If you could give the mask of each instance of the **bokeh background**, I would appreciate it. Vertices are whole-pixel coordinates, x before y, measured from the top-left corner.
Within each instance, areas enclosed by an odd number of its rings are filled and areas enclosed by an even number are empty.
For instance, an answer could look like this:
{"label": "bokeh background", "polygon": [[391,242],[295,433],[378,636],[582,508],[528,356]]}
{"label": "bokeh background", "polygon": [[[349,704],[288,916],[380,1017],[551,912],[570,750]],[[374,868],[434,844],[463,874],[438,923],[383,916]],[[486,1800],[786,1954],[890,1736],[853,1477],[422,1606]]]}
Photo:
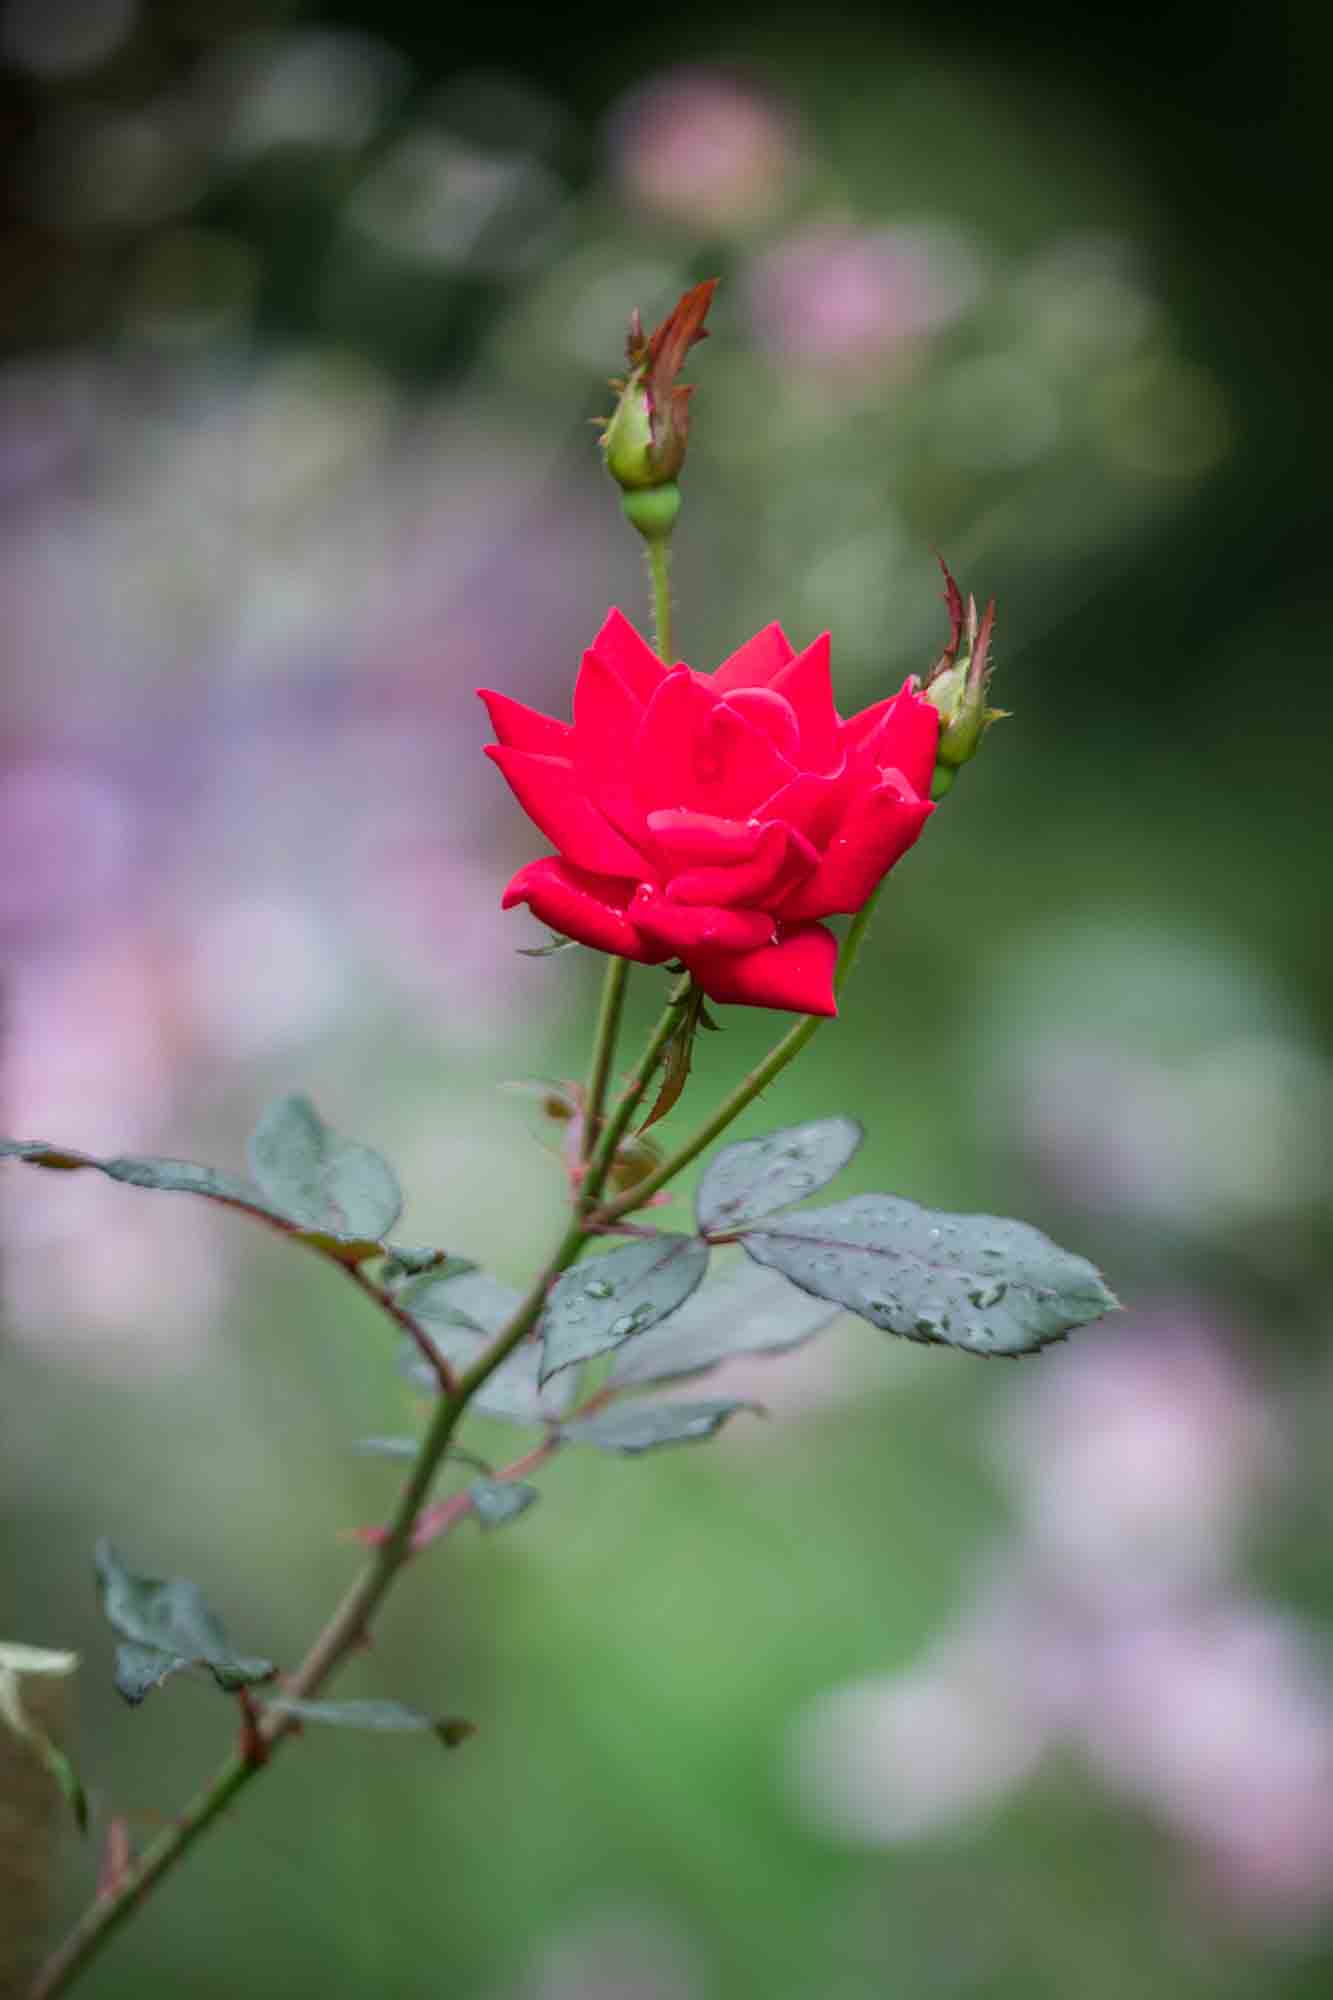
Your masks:
{"label": "bokeh background", "polygon": [[[470,1524],[420,1562],[344,1685],[476,1719],[465,1751],[331,1734],[287,1757],[89,1975],[88,1994],[449,1994],[452,2000],[1118,2000],[1119,1995],[1316,1996],[1333,1979],[1333,1350],[1329,1349],[1330,1029],[1326,476],[1319,447],[1328,289],[1318,250],[1320,9],[1127,5],[1105,20],[1032,5],[566,12],[241,0],[7,0],[0,14],[8,190],[0,273],[0,615],[8,661],[0,743],[3,1129],[96,1150],[171,1152],[233,1166],[261,1104],[291,1086],[395,1159],[411,1198],[406,1230],[523,1279],[559,1213],[561,1172],[529,1101],[502,1083],[579,1072],[599,969],[589,954],[519,957],[542,934],[497,894],[533,837],[480,753],[479,679],[555,709],[608,602],[642,617],[642,576],[592,441],[631,305],[654,315],[701,274],[724,278],[699,381],[677,568],[680,649],[708,666],[775,615],[801,643],[828,626],[847,707],[929,662],[943,632],[933,551],[1001,607],[999,699],[1012,710],[886,896],[850,1005],[747,1128],[837,1109],[863,1115],[871,1137],[845,1184],[1029,1217],[1105,1266],[1128,1311],[1022,1369],[893,1345],[858,1323],[731,1377],[772,1412],[705,1447],[633,1461],[564,1452],[534,1513],[484,1541]],[[10,1166],[4,1176],[0,1635],[85,1655],[71,1737],[97,1810],[148,1837],[218,1759],[233,1718],[210,1691],[180,1681],[135,1714],[112,1693],[89,1556],[104,1531],[147,1569],[197,1577],[244,1646],[294,1660],[351,1568],[345,1531],[384,1513],[395,1475],[349,1447],[414,1415],[390,1342],[337,1274],[221,1212]],[[727,1009],[676,1123],[758,1054],[777,1023]],[[55,1828],[53,1917],[88,1897],[97,1849]],[[641,974],[633,1019],[656,1007],[661,974]]]}

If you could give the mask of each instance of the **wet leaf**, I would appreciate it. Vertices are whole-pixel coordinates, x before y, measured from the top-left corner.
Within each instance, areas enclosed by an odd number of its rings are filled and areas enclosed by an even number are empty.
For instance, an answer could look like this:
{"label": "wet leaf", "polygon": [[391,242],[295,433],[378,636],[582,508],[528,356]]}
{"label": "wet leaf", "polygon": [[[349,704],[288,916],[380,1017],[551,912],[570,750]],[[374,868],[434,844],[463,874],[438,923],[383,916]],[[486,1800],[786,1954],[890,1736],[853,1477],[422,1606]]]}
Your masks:
{"label": "wet leaf", "polygon": [[477,1479],[468,1488],[474,1514],[483,1528],[493,1528],[506,1524],[536,1503],[541,1496],[538,1488],[520,1481]]}
{"label": "wet leaf", "polygon": [[631,1241],[588,1264],[566,1272],[553,1287],[540,1323],[543,1380],[581,1361],[614,1348],[672,1314],[699,1284],[708,1265],[709,1247],[701,1238],[674,1234],[656,1234]]}
{"label": "wet leaf", "polygon": [[696,1216],[700,1230],[705,1234],[729,1231],[798,1201],[826,1185],[847,1165],[863,1141],[863,1127],[854,1119],[838,1116],[783,1128],[760,1137],[730,1145],[716,1155],[702,1177],[696,1195]]}
{"label": "wet leaf", "polygon": [[438,1719],[394,1700],[373,1698],[325,1701],[276,1695],[264,1701],[264,1711],[308,1724],[378,1733],[430,1733],[449,1748],[473,1732],[475,1727],[456,1718]]}
{"label": "wet leaf", "polygon": [[43,1168],[61,1171],[94,1170],[119,1183],[152,1191],[180,1192],[203,1197],[255,1216],[338,1261],[355,1264],[383,1254],[384,1244],[361,1233],[313,1228],[270,1198],[261,1187],[234,1175],[186,1161],[156,1156],[118,1156],[104,1159],[40,1141],[0,1141],[0,1158],[13,1158]]}
{"label": "wet leaf", "polygon": [[1060,1249],[1037,1229],[1015,1220],[934,1212],[897,1197],[870,1193],[825,1208],[800,1212],[742,1234],[742,1246],[755,1261],[777,1270],[807,1292],[842,1305],[885,1330],[910,1339],[952,1345],[980,1355],[1013,1355],[1033,1351],[1115,1308],[1117,1302],[1092,1264]]}
{"label": "wet leaf", "polygon": [[745,1263],[700,1287],[669,1321],[642,1334],[617,1350],[608,1380],[615,1387],[642,1385],[700,1374],[738,1355],[781,1352],[801,1344],[831,1325],[842,1314],[841,1306],[802,1293],[778,1273]]}
{"label": "wet leaf", "polygon": [[172,1674],[192,1665],[206,1666],[219,1687],[230,1694],[239,1687],[272,1679],[276,1669],[271,1661],[238,1654],[227,1642],[222,1626],[194,1583],[184,1578],[160,1579],[132,1573],[105,1539],[97,1545],[95,1564],[104,1615],[125,1642],[117,1653],[116,1685],[127,1700],[136,1704]]}
{"label": "wet leaf", "polygon": [[610,1406],[591,1416],[568,1421],[560,1431],[564,1440],[630,1456],[665,1446],[709,1439],[734,1413],[743,1410],[759,1411],[756,1404],[734,1399],[691,1402],[641,1403],[630,1401]]}
{"label": "wet leaf", "polygon": [[275,1207],[306,1228],[336,1236],[382,1241],[401,1213],[402,1197],[392,1168],[374,1149],[339,1137],[323,1122],[309,1098],[291,1093],[266,1108],[249,1142],[250,1169],[255,1181]]}

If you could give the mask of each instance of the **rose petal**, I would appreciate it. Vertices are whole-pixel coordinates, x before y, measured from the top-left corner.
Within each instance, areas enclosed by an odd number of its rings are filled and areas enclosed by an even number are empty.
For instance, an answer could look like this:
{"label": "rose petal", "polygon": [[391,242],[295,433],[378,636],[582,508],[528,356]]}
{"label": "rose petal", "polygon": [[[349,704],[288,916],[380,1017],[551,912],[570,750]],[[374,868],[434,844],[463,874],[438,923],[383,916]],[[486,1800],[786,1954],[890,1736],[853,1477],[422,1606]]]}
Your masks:
{"label": "rose petal", "polygon": [[522,750],[557,756],[569,756],[572,733],[571,725],[563,723],[505,695],[479,688],[478,694],[487,707],[492,727],[500,744]]}
{"label": "rose petal", "polygon": [[633,842],[643,835],[643,818],[634,801],[630,784],[630,762],[625,749],[635,741],[644,717],[644,706],[600,653],[592,650],[584,654],[575,687],[573,759],[580,784],[616,827]]}
{"label": "rose petal", "polygon": [[913,790],[924,797],[929,791],[934,769],[939,730],[939,716],[933,705],[915,690],[909,678],[897,694],[860,712],[843,725],[843,743],[848,749],[864,752],[877,768],[898,770],[906,777]]}
{"label": "rose petal", "polygon": [[788,782],[757,808],[755,817],[764,821],[775,819],[785,822],[801,833],[819,851],[837,834],[854,793],[854,774],[844,771],[827,775],[804,773]]}
{"label": "rose petal", "polygon": [[792,659],[795,653],[780,625],[774,621],[752,637],[717,668],[711,678],[713,685],[720,694],[744,687],[766,686]]}
{"label": "rose petal", "polygon": [[768,737],[781,754],[797,768],[801,762],[801,732],[796,713],[791,703],[773,689],[754,687],[734,690],[725,697],[727,708],[742,716],[753,727]]}
{"label": "rose petal", "polygon": [[645,963],[659,963],[667,953],[659,953],[640,936],[625,914],[625,904],[631,892],[624,881],[586,873],[553,856],[536,860],[518,871],[507,886],[501,903],[505,910],[525,902],[537,917],[557,932],[594,948]]}
{"label": "rose petal", "polygon": [[638,878],[644,873],[644,859],[610,824],[583,791],[568,760],[492,745],[485,752],[500,768],[523,809],[563,856],[577,867],[596,874]]}
{"label": "rose petal", "polygon": [[762,911],[674,903],[647,884],[637,889],[628,910],[631,922],[649,943],[660,948],[664,956],[674,954],[687,960],[695,952],[749,952],[773,939],[777,929],[773,919]]}
{"label": "rose petal", "polygon": [[832,981],[838,952],[837,938],[820,924],[803,924],[781,932],[776,942],[746,954],[692,954],[686,963],[706,995],[717,1002],[776,1008],[824,1016],[837,1015]]}
{"label": "rose petal", "polygon": [[723,867],[746,861],[755,853],[763,837],[764,825],[757,819],[737,820],[700,812],[677,809],[663,809],[648,813],[646,824],[656,849],[663,856],[670,872],[695,865]]}
{"label": "rose petal", "polygon": [[829,843],[814,874],[780,906],[784,920],[858,912],[887,872],[917,839],[934,806],[916,796],[899,773],[889,773],[883,784],[854,798],[838,835]]}
{"label": "rose petal", "polygon": [[800,730],[800,755],[791,759],[807,770],[828,772],[841,761],[840,721],[834,701],[831,677],[831,639],[827,633],[820,636],[779,673],[771,684],[770,692],[785,697],[795,712]]}
{"label": "rose petal", "polygon": [[666,669],[658,655],[619,609],[611,608],[591,647],[619,677],[632,694],[646,706],[665,677]]}
{"label": "rose petal", "polygon": [[662,808],[691,809],[721,817],[749,818],[755,806],[795,775],[769,739],[753,728],[688,671],[682,667],[670,673],[650,705],[632,755],[635,798],[645,814]]}
{"label": "rose petal", "polygon": [[792,893],[817,867],[819,858],[811,844],[787,825],[771,821],[760,829],[760,837],[753,854],[731,865],[696,867],[673,876],[667,884],[667,894],[677,902],[700,905],[772,907],[782,898]]}

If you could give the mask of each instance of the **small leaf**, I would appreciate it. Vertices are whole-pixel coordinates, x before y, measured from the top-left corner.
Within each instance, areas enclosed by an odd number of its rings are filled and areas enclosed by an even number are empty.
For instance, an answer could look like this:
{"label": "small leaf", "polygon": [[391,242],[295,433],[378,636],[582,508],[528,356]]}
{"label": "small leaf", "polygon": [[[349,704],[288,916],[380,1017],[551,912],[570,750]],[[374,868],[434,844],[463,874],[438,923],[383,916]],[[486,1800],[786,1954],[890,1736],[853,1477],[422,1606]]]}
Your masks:
{"label": "small leaf", "polygon": [[186,1192],[237,1203],[253,1202],[257,1191],[242,1179],[205,1166],[169,1158],[146,1156],[120,1156],[98,1163],[109,1177],[124,1184],[160,1191]]}
{"label": "small leaf", "polygon": [[737,1268],[700,1287],[670,1320],[624,1344],[616,1353],[608,1381],[615,1387],[637,1386],[699,1374],[739,1355],[782,1352],[818,1335],[841,1315],[842,1307],[801,1293],[777,1273],[743,1262]]}
{"label": "small leaf", "polygon": [[616,1347],[672,1314],[699,1284],[708,1265],[709,1247],[701,1238],[682,1235],[656,1234],[630,1242],[592,1263],[565,1273],[553,1287],[541,1320],[543,1380],[576,1363]]}
{"label": "small leaf", "polygon": [[407,1436],[369,1436],[356,1441],[352,1448],[359,1454],[408,1461],[414,1461],[420,1450],[420,1440]]}
{"label": "small leaf", "polygon": [[516,948],[519,954],[530,958],[541,959],[549,957],[575,947],[578,941],[561,935],[557,933],[551,932],[547,943],[541,946]]}
{"label": "small leaf", "polygon": [[695,1035],[701,1023],[705,998],[698,987],[691,985],[685,1013],[678,1027],[668,1042],[664,1052],[662,1083],[652,1108],[638,1129],[639,1136],[668,1114],[680,1098],[690,1073]]}
{"label": "small leaf", "polygon": [[[445,1280],[434,1274],[394,1295],[396,1303],[405,1304],[429,1340],[456,1370],[465,1370],[510,1321],[523,1295],[483,1271],[473,1271]],[[576,1388],[573,1379],[543,1387],[539,1382],[541,1351],[536,1341],[526,1340],[507,1358],[474,1397],[471,1407],[480,1414],[523,1425],[534,1425],[556,1420],[568,1410]],[[411,1344],[404,1342],[401,1365],[408,1378],[418,1386],[438,1395],[439,1379]]]}
{"label": "small leaf", "polygon": [[436,1733],[441,1725],[436,1719],[395,1700],[373,1698],[325,1701],[276,1695],[265,1700],[263,1705],[266,1712],[290,1717],[301,1722],[373,1732],[398,1733]]}
{"label": "small leaf", "polygon": [[127,1641],[116,1648],[113,1685],[130,1705],[139,1705],[148,1693],[160,1686],[176,1672],[185,1668],[191,1663],[180,1655]]}
{"label": "small leaf", "polygon": [[742,1246],[755,1261],[780,1271],[805,1291],[840,1304],[883,1329],[911,1339],[953,1345],[980,1355],[1013,1355],[1033,1351],[1115,1308],[1117,1303],[1093,1265],[1060,1249],[1035,1228],[1012,1220],[934,1212],[898,1197],[872,1194],[792,1215],[741,1236]]}
{"label": "small leaf", "polygon": [[525,1511],[539,1500],[541,1494],[536,1487],[517,1481],[482,1478],[473,1481],[468,1489],[473,1511],[482,1527],[488,1529],[503,1525]]}
{"label": "small leaf", "polygon": [[97,1545],[95,1563],[104,1616],[127,1643],[117,1650],[116,1686],[129,1702],[136,1703],[172,1674],[194,1664],[207,1666],[218,1686],[229,1694],[242,1686],[271,1679],[277,1670],[270,1661],[237,1654],[228,1644],[220,1622],[205,1603],[197,1586],[182,1577],[164,1580],[133,1574],[105,1539]]}
{"label": "small leaf", "polygon": [[337,1236],[381,1240],[393,1226],[401,1212],[402,1200],[394,1172],[380,1155],[367,1146],[342,1139],[326,1126],[308,1097],[292,1093],[271,1104],[262,1115],[249,1143],[250,1171],[269,1200],[299,1224]]}
{"label": "small leaf", "polygon": [[865,1132],[857,1120],[837,1116],[780,1129],[758,1138],[727,1146],[714,1158],[701,1179],[696,1196],[696,1218],[704,1234],[729,1231],[800,1200],[827,1184],[847,1165],[860,1146]]}
{"label": "small leaf", "polygon": [[571,1420],[562,1427],[561,1436],[565,1441],[630,1455],[664,1446],[708,1439],[735,1413],[742,1410],[758,1411],[759,1405],[734,1399],[692,1402],[638,1403],[630,1401],[608,1407],[594,1415]]}
{"label": "small leaf", "polygon": [[121,1156],[103,1159],[39,1142],[4,1141],[0,1141],[0,1158],[13,1158],[44,1168],[62,1171],[93,1169],[122,1184],[148,1190],[194,1194],[246,1212],[272,1224],[325,1255],[354,1265],[385,1252],[382,1242],[357,1231],[347,1232],[331,1227],[316,1227],[275,1201],[254,1183],[209,1167],[167,1157],[149,1156]]}
{"label": "small leaf", "polygon": [[88,1806],[85,1790],[69,1757],[27,1709],[23,1697],[24,1678],[65,1678],[78,1670],[78,1656],[71,1652],[45,1650],[17,1643],[0,1643],[0,1722],[28,1743],[70,1806],[80,1831],[87,1832]]}

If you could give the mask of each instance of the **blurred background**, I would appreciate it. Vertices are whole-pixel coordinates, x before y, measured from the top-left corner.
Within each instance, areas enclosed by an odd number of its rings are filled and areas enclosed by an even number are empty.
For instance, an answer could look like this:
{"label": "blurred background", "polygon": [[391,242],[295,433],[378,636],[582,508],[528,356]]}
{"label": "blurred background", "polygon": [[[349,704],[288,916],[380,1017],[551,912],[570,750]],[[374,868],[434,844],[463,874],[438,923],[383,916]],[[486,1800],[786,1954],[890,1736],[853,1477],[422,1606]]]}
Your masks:
{"label": "blurred background", "polygon": [[[421,1561],[343,1686],[474,1718],[480,1733],[450,1760],[403,1741],[329,1734],[286,1759],[88,1976],[87,1993],[449,1994],[452,2000],[1109,2000],[1122,1995],[1317,1996],[1333,1977],[1333,1412],[1328,875],[1324,384],[1327,278],[1316,255],[1320,9],[1129,5],[1100,21],[1041,6],[674,7],[669,15],[220,0],[5,0],[0,19],[8,193],[0,267],[0,614],[8,663],[0,728],[1,1128],[93,1150],[170,1152],[235,1167],[260,1105],[290,1087],[396,1160],[410,1200],[404,1231],[524,1279],[555,1223],[562,1177],[530,1104],[502,1082],[579,1073],[600,966],[586,953],[519,957],[542,933],[497,896],[534,837],[482,755],[479,679],[557,711],[608,602],[645,620],[640,562],[593,443],[632,305],[653,319],[702,274],[724,279],[698,381],[676,570],[680,650],[709,667],[773,616],[802,644],[828,626],[845,709],[927,666],[945,631],[933,550],[1001,609],[998,699],[1011,710],[886,895],[850,1005],[746,1128],[850,1109],[871,1133],[845,1184],[1026,1217],[1103,1265],[1129,1310],[1020,1370],[893,1344],[855,1321],[788,1357],[728,1371],[772,1413],[702,1449],[624,1461],[566,1451],[542,1476],[543,1505],[494,1540],[468,1526]],[[348,1529],[384,1514],[395,1474],[349,1447],[415,1414],[385,1332],[336,1274],[229,1215],[95,1181],[4,1170],[0,1637],[83,1652],[73,1745],[96,1810],[148,1838],[217,1761],[233,1717],[210,1691],[180,1681],[135,1714],[114,1696],[89,1563],[101,1532],[146,1570],[195,1576],[246,1648],[294,1660],[349,1574]],[[675,1124],[759,1054],[779,1022],[726,1009]],[[53,1922],[90,1895],[97,1848],[55,1828]],[[662,975],[642,973],[632,1017],[656,1010]],[[508,1457],[523,1441],[475,1426],[476,1447]]]}

